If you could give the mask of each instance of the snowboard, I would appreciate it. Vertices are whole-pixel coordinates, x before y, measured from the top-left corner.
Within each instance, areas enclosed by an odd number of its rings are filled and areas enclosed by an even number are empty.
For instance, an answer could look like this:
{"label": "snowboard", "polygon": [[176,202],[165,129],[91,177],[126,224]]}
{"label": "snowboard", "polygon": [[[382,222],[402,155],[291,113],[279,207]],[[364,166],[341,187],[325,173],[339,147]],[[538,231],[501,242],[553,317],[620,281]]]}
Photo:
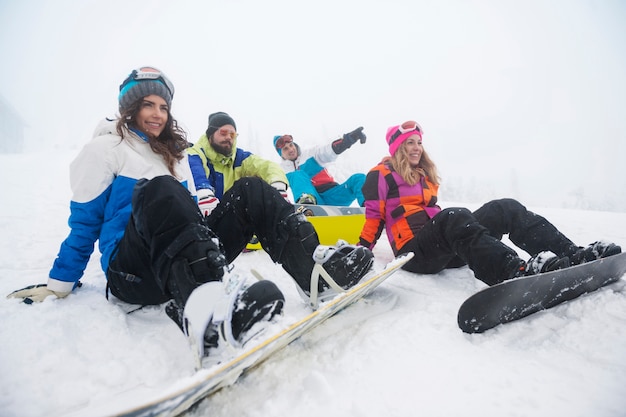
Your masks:
{"label": "snowboard", "polygon": [[[313,225],[318,235],[321,244],[326,245],[334,245],[340,239],[347,241],[350,245],[358,243],[361,230],[365,222],[365,208],[363,207],[295,204],[296,211],[302,212]],[[246,251],[258,250],[262,248],[255,236],[252,241],[246,246]]]}
{"label": "snowboard", "polygon": [[172,385],[171,389],[161,395],[131,409],[115,413],[116,416],[134,417],[145,416],[175,416],[186,411],[196,403],[223,388],[235,383],[244,372],[249,371],[289,344],[369,293],[400,268],[413,257],[413,253],[406,253],[393,260],[382,270],[378,272],[371,272],[363,278],[361,282],[331,299],[319,305],[319,308],[300,320],[261,341],[248,349],[244,348],[238,355],[208,369],[202,369],[190,378],[184,381],[179,381]]}
{"label": "snowboard", "polygon": [[613,256],[555,271],[509,280],[487,288],[473,295],[462,304],[458,312],[458,324],[462,331],[468,333],[481,333],[496,326],[523,318],[539,311],[548,309],[619,280],[626,272],[626,252]]}

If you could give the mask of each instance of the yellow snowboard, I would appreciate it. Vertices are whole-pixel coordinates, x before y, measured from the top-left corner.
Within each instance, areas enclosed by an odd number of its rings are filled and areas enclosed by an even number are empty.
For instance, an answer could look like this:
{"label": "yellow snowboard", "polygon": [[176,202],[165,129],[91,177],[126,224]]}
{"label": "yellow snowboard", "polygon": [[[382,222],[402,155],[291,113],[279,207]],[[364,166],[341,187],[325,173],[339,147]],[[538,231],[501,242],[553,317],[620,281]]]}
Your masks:
{"label": "yellow snowboard", "polygon": [[[361,207],[328,206],[314,205],[301,205],[295,204],[296,210],[303,212],[307,218],[313,225],[318,235],[321,244],[328,245],[335,245],[339,239],[344,240],[351,244],[358,243],[360,234],[365,221],[365,209]],[[262,248],[255,236],[252,242],[246,246],[246,251],[258,250]]]}

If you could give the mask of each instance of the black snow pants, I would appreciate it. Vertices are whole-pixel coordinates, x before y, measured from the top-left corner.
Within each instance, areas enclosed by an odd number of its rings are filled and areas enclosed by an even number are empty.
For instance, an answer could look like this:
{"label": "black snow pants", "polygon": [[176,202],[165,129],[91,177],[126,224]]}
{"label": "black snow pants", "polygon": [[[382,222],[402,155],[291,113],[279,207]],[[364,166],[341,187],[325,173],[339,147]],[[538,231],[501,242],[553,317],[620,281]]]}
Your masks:
{"label": "black snow pants", "polygon": [[[212,245],[225,256],[225,262],[230,263],[239,255],[255,233],[264,249],[275,262],[283,263],[283,267],[300,283],[300,279],[308,280],[314,264],[311,256],[319,241],[312,226],[305,219],[294,214],[294,208],[272,187],[259,178],[241,178],[225,194],[214,211],[205,219],[200,212],[196,202],[186,188],[171,176],[160,176],[149,180],[140,180],[135,187],[132,198],[132,214],[107,271],[108,287],[112,294],[123,301],[134,304],[148,305],[161,304],[176,296],[171,292],[172,287],[189,287],[189,282],[182,282],[185,278],[176,273],[170,273],[179,255],[190,250],[195,245],[202,248]],[[206,276],[193,284],[187,294],[200,283],[222,278],[217,271],[214,276]]]}
{"label": "black snow pants", "polygon": [[443,210],[430,220],[414,238],[400,249],[400,253],[412,251],[416,256],[402,268],[412,272],[429,274],[438,273],[444,269],[468,265],[478,279],[490,285],[494,285],[509,277],[513,261],[519,258],[517,252],[499,240],[507,233],[511,242],[531,255],[547,250],[561,257],[573,254],[579,248],[545,218],[530,211],[524,206],[514,199],[501,199],[488,202],[473,213],[465,208],[448,208]]}

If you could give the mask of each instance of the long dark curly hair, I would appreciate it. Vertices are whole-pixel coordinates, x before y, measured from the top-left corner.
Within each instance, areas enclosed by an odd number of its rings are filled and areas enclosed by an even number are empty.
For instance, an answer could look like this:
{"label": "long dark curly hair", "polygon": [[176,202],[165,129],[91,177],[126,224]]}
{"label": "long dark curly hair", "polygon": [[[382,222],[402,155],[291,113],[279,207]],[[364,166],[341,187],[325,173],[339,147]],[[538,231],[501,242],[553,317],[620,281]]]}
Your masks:
{"label": "long dark curly hair", "polygon": [[[174,168],[177,162],[183,159],[185,150],[189,145],[186,137],[186,133],[183,129],[179,127],[177,122],[168,109],[168,118],[163,132],[156,138],[149,137],[149,144],[152,150],[163,157],[170,172],[173,176],[177,177],[176,173]],[[136,126],[136,118],[141,108],[143,102],[143,98],[136,101],[122,112],[116,126],[117,133],[123,139],[129,131],[129,126]]]}

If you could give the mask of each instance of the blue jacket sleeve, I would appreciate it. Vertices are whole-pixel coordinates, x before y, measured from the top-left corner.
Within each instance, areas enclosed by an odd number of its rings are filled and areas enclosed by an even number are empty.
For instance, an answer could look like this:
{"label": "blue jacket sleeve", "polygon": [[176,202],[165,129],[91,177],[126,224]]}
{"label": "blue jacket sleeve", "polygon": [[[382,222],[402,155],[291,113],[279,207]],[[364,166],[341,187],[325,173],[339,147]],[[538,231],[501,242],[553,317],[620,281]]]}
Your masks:
{"label": "blue jacket sleeve", "polygon": [[190,167],[193,177],[196,189],[196,190],[203,189],[209,189],[214,191],[213,187],[211,186],[203,166],[203,161],[199,155],[190,154],[188,157]]}
{"label": "blue jacket sleeve", "polygon": [[65,282],[72,282],[76,283],[82,276],[88,262],[94,250],[95,243],[100,235],[101,228],[103,223],[104,210],[110,191],[110,186],[107,190],[95,199],[86,203],[80,203],[73,201],[70,204],[70,212],[69,225],[71,229],[69,236],[65,239],[61,245],[59,253],[49,274],[50,278]]}

